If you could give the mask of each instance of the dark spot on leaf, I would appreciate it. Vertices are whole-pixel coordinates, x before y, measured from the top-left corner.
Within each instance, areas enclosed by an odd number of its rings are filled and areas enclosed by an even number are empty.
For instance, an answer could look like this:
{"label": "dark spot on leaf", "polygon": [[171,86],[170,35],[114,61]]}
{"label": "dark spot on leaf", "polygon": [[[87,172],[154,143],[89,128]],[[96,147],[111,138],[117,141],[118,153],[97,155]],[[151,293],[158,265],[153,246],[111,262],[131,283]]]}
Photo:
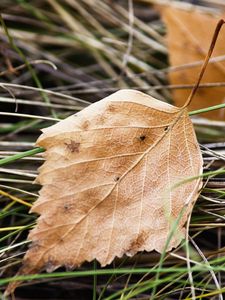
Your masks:
{"label": "dark spot on leaf", "polygon": [[168,131],[169,127],[167,125],[164,129],[164,131]]}
{"label": "dark spot on leaf", "polygon": [[142,135],[138,138],[142,141],[144,141],[146,138],[146,136],[144,135]]}
{"label": "dark spot on leaf", "polygon": [[67,204],[65,204],[64,207],[65,210],[67,210],[71,207]]}
{"label": "dark spot on leaf", "polygon": [[146,240],[149,236],[150,233],[143,230],[139,234],[135,239],[131,241],[130,248],[129,246],[128,252],[130,251],[134,253],[144,244]]}
{"label": "dark spot on leaf", "polygon": [[73,205],[68,203],[65,203],[63,207],[64,211],[65,212],[69,212],[71,209]]}
{"label": "dark spot on leaf", "polygon": [[127,255],[131,256],[132,255],[136,254],[138,250],[139,251],[142,250],[145,243],[150,234],[150,231],[148,231],[142,230],[135,238],[130,241],[130,243],[125,251]]}
{"label": "dark spot on leaf", "polygon": [[71,140],[69,143],[64,143],[69,151],[73,153],[76,152],[74,153],[79,153],[79,150],[80,144],[81,143],[77,142]]}
{"label": "dark spot on leaf", "polygon": [[120,177],[117,176],[115,179],[115,181],[119,181]]}
{"label": "dark spot on leaf", "polygon": [[59,243],[63,243],[64,241],[65,240],[61,237],[59,237]]}

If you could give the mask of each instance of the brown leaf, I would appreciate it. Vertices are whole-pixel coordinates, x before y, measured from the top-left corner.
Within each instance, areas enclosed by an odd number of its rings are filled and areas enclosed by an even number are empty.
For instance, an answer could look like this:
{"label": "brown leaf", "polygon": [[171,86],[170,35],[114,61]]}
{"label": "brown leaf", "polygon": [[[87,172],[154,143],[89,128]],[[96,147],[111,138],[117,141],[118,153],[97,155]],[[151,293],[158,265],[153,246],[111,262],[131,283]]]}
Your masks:
{"label": "brown leaf", "polygon": [[178,245],[183,237],[185,223],[187,216],[191,211],[201,186],[201,179],[196,179],[182,184],[174,189],[174,185],[189,177],[201,174],[202,170],[202,159],[191,121],[185,109],[180,109],[133,90],[122,90],[86,108],[82,111],[44,130],[36,145],[46,148],[45,156],[46,160],[40,169],[38,180],[42,186],[39,199],[35,203],[31,211],[40,214],[37,225],[30,233],[28,238],[33,242],[24,259],[24,266],[21,273],[32,273],[45,269],[50,272],[62,265],[72,268],[80,266],[84,261],[98,260],[102,266],[109,264],[116,256],[131,255],[143,250],[150,251],[155,250],[159,252],[163,250],[174,220],[178,218],[182,208],[186,205],[186,210],[181,219],[175,234],[167,247],[167,251]]}
{"label": "brown leaf", "polygon": [[[203,60],[205,59],[216,25],[220,17],[200,11],[196,9],[186,10],[169,5],[159,7],[160,11],[167,27],[167,40],[169,52],[170,66],[178,66]],[[188,110],[194,110],[215,105],[220,104],[225,102],[225,87],[212,87],[210,88],[199,88],[194,99],[190,105]],[[200,66],[192,66],[192,67],[175,70],[169,73],[170,84],[194,84],[197,80],[200,68]],[[219,62],[209,63],[201,83],[209,83],[224,82],[225,72],[225,61],[221,61]],[[173,98],[176,106],[182,106],[190,93],[190,89],[175,89],[173,92]],[[225,55],[225,29],[223,28],[219,36],[213,53],[213,57]],[[219,109],[221,110],[212,111],[201,116],[212,119],[223,120],[225,119],[225,109]]]}

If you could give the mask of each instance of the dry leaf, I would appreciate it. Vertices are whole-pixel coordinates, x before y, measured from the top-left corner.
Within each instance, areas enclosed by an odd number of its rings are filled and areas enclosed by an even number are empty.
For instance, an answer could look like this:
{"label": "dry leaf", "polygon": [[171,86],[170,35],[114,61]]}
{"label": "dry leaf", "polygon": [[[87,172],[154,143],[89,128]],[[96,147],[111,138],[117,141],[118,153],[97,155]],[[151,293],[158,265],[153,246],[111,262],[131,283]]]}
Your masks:
{"label": "dry leaf", "polygon": [[[168,33],[167,38],[169,52],[170,66],[178,66],[203,60],[205,59],[216,25],[220,17],[202,12],[196,9],[186,10],[180,8],[176,8],[171,5],[166,6],[160,6],[159,9],[166,24]],[[189,107],[189,110],[194,110],[215,105],[220,104],[225,102],[225,88],[223,87],[199,88],[194,99]],[[170,72],[169,77],[171,84],[194,84],[197,80],[200,68],[200,66],[194,66],[190,68],[186,68]],[[201,83],[207,83],[224,82],[225,74],[225,61],[221,61],[219,62],[209,63]],[[225,29],[223,28],[219,36],[213,53],[213,57],[225,55]],[[177,89],[173,91],[173,98],[177,106],[182,106],[190,93],[190,90],[186,89]],[[221,110],[212,111],[201,116],[212,119],[225,120],[225,109],[219,109]]]}
{"label": "dry leaf", "polygon": [[180,109],[155,99],[140,92],[132,90],[122,90],[86,108],[82,111],[46,129],[38,140],[37,145],[46,148],[45,156],[46,160],[40,169],[38,180],[42,186],[39,199],[35,203],[31,211],[40,214],[37,225],[28,236],[32,243],[24,259],[23,274],[37,272],[44,269],[51,271],[62,265],[71,268],[77,267],[85,261],[98,260],[102,266],[109,264],[116,256],[133,255],[139,251],[163,250],[174,220],[178,218],[182,208],[186,206],[186,210],[181,219],[175,234],[168,245],[167,251],[174,247],[178,246],[183,236],[186,219],[192,208],[201,187],[201,179],[196,179],[185,183],[173,188],[176,184],[187,178],[201,174],[202,170],[202,158],[191,121],[185,109]]}

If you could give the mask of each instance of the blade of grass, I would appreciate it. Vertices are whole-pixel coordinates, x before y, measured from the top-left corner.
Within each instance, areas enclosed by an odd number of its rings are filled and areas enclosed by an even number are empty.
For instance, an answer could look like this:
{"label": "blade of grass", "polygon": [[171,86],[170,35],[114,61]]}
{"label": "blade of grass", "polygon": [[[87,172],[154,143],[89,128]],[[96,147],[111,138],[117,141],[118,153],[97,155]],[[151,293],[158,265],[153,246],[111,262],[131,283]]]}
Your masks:
{"label": "blade of grass", "polygon": [[8,193],[4,191],[0,190],[0,195],[1,195],[5,196],[9,198],[15,202],[17,202],[26,206],[31,207],[33,206],[29,203],[19,198],[9,194],[10,193]]}
{"label": "blade of grass", "polygon": [[189,116],[195,115],[208,112],[215,110],[216,110],[220,109],[225,108],[225,103],[221,104],[220,104],[213,106],[209,107],[200,109],[193,111],[189,112]]}
{"label": "blade of grass", "polygon": [[40,153],[44,152],[45,150],[44,148],[38,147],[40,148],[35,148],[31,150],[26,151],[18,154],[14,155],[11,156],[0,160],[0,166],[3,165],[7,164],[22,158],[25,157],[34,155]]}
{"label": "blade of grass", "polygon": [[[97,275],[96,273],[93,277],[93,295],[92,299],[95,300],[96,300],[97,292]],[[93,265],[93,270],[96,271],[97,269],[97,262],[98,261],[94,260]]]}
{"label": "blade of grass", "polygon": [[[131,269],[127,268],[121,269],[99,269],[94,271],[94,270],[77,271],[71,272],[62,272],[48,273],[38,274],[22,275],[14,277],[11,277],[0,279],[0,285],[15,281],[22,281],[36,279],[48,278],[71,277],[81,277],[98,275],[127,274],[144,274],[149,273],[149,274],[153,273],[153,274],[158,272],[167,273],[177,273],[187,272],[187,268],[185,267],[179,267],[175,266],[177,267],[166,267],[154,269],[150,268],[143,268]],[[192,267],[193,272],[202,271],[206,271],[212,268],[208,266],[203,264],[200,266],[196,266]],[[214,266],[214,271],[224,271],[224,266]]]}

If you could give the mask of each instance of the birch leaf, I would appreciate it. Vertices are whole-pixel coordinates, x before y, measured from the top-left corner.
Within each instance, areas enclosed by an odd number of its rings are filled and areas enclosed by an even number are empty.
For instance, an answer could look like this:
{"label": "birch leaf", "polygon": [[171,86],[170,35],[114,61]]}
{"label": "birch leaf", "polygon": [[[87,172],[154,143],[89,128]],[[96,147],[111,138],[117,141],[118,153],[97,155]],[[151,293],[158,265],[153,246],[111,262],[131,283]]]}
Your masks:
{"label": "birch leaf", "polygon": [[182,208],[186,207],[174,235],[168,244],[167,251],[178,246],[183,237],[186,220],[198,196],[201,185],[201,179],[192,180],[179,185],[180,182],[190,177],[200,175],[202,171],[202,158],[191,121],[186,110],[175,107],[134,90],[121,90],[86,108],[82,111],[44,130],[36,145],[46,148],[45,161],[39,171],[38,181],[42,186],[39,197],[31,211],[40,214],[36,227],[28,234],[32,244],[25,256],[21,273],[32,273],[45,269],[50,272],[60,266],[76,268],[86,261],[98,260],[102,266],[109,265],[116,256],[133,255],[139,251],[163,251],[174,220],[178,218]]}

